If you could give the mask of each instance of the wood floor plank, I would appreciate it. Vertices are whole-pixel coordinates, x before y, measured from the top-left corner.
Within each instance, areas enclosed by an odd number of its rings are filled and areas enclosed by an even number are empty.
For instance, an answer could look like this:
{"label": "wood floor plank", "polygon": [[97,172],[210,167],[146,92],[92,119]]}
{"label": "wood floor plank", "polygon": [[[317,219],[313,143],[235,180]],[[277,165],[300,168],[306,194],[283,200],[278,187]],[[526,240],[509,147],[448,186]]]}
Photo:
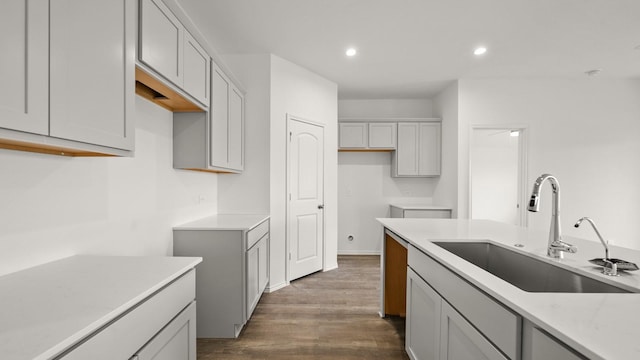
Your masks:
{"label": "wood floor plank", "polygon": [[290,286],[262,296],[251,318],[237,339],[198,339],[198,360],[223,359],[235,360],[244,359],[312,360],[337,359],[351,360],[374,359],[408,359],[404,347],[404,319],[399,317],[379,318],[378,313],[379,307],[380,261],[379,256],[338,256],[339,268],[331,271],[316,273],[292,282]]}

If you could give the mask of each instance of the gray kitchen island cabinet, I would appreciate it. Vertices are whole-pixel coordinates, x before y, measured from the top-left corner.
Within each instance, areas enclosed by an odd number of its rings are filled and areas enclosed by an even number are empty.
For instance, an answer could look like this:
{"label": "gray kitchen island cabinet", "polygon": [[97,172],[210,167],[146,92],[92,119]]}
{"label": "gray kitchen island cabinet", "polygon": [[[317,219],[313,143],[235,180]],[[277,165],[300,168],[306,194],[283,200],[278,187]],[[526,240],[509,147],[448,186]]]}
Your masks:
{"label": "gray kitchen island cabinet", "polygon": [[265,215],[216,215],[174,227],[173,251],[175,256],[198,256],[203,258],[203,262],[198,268],[196,283],[196,293],[198,297],[197,334],[198,338],[232,338],[237,337],[245,324],[249,319],[269,281],[269,217]]}

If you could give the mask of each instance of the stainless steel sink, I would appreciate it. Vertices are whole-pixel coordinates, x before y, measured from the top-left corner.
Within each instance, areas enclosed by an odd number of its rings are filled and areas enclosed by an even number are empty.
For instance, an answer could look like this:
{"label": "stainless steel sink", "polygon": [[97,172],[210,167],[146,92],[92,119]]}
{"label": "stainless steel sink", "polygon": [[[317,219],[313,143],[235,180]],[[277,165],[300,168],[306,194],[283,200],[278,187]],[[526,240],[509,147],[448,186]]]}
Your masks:
{"label": "stainless steel sink", "polygon": [[494,275],[527,292],[588,293],[629,293],[630,291],[581,275],[565,269],[496,245],[488,242],[433,242],[437,245]]}

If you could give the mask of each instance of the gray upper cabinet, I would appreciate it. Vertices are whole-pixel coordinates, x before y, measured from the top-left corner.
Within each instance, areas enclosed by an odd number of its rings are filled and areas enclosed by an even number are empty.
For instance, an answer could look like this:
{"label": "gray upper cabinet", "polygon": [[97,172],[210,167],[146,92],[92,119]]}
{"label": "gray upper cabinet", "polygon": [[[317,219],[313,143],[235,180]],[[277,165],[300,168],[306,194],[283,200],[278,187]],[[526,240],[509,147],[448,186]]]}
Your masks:
{"label": "gray upper cabinet", "polygon": [[391,150],[396,149],[397,131],[397,123],[368,123],[368,146],[370,149]]}
{"label": "gray upper cabinet", "polygon": [[188,113],[174,113],[174,168],[225,173],[239,173],[243,171],[244,157],[244,95],[231,81],[227,75],[212,62],[211,77],[211,102],[209,112]]}
{"label": "gray upper cabinet", "polygon": [[183,80],[182,66],[184,28],[180,22],[161,0],[140,0],[139,48],[139,60],[150,67],[170,81],[177,85],[182,84]]}
{"label": "gray upper cabinet", "polygon": [[11,56],[2,56],[0,60],[1,81],[0,86],[0,147],[12,149],[66,155],[98,156],[103,155],[130,155],[134,145],[133,107],[135,43],[135,3],[130,1],[70,0],[49,2],[8,0],[0,4],[0,43],[4,49],[12,49]]}
{"label": "gray upper cabinet", "polygon": [[172,83],[199,102],[204,108],[209,106],[209,81],[210,57],[203,48],[186,29],[179,20],[161,0],[140,0],[139,61],[165,79]]}
{"label": "gray upper cabinet", "polygon": [[368,145],[368,128],[367,123],[363,122],[341,122],[339,125],[339,146],[340,150],[349,149],[366,149]]}
{"label": "gray upper cabinet", "polygon": [[210,136],[213,142],[210,148],[210,166],[214,168],[218,168],[232,172],[240,172],[243,170],[244,156],[243,132],[244,124],[244,96],[236,86],[232,83],[227,75],[214,63],[212,67],[211,125],[210,130]]}
{"label": "gray upper cabinet", "polygon": [[358,121],[348,122],[347,121],[339,123],[339,151],[390,151],[396,149],[396,134],[397,124],[394,122],[364,122]]}
{"label": "gray upper cabinet", "polygon": [[184,33],[183,72],[184,76],[183,87],[185,91],[204,104],[208,104],[210,91],[209,85],[210,59],[209,55],[205,51],[189,32],[185,30]]}
{"label": "gray upper cabinet", "polygon": [[404,123],[398,123],[398,134],[397,149],[392,159],[392,176],[397,177],[431,177],[440,175],[441,149],[441,124],[438,122],[408,122]]}
{"label": "gray upper cabinet", "polygon": [[212,114],[210,132],[210,138],[213,140],[210,148],[210,166],[221,166],[226,167],[228,160],[228,156],[229,110],[228,104],[229,96],[229,92],[231,88],[231,82],[218,67],[214,65],[213,67],[211,85],[212,83],[212,97],[211,108]]}
{"label": "gray upper cabinet", "polygon": [[[44,135],[48,134],[48,23],[48,2],[42,2],[18,0],[4,0],[0,6],[0,44],[4,52],[0,59],[0,128],[4,128]],[[11,49],[10,56],[7,49]]]}
{"label": "gray upper cabinet", "polygon": [[[133,150],[134,140],[133,111],[135,98],[134,90],[135,7],[128,0],[100,1],[68,0],[50,2],[50,136],[128,150]],[[90,84],[91,91],[86,90]]]}

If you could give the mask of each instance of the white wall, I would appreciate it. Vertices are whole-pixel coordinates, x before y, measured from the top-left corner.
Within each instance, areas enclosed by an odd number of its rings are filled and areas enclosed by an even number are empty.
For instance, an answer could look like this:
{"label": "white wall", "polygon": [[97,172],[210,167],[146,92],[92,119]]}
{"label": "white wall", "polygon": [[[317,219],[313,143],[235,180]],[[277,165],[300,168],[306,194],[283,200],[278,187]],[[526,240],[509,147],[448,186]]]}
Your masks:
{"label": "white wall", "polygon": [[337,85],[297,65],[271,54],[271,86],[270,173],[271,257],[270,289],[286,285],[286,234],[285,223],[287,203],[286,172],[287,114],[324,124],[325,148],[324,194],[325,198],[325,270],[337,268],[337,215],[338,211],[337,186]]}
{"label": "white wall", "polygon": [[136,96],[136,151],[134,158],[71,158],[4,150],[0,150],[0,162],[2,169],[0,181],[0,275],[75,254],[130,255],[172,255],[172,226],[217,212],[217,175],[213,174],[176,170],[172,169],[172,113]]}
{"label": "white wall", "polygon": [[425,117],[431,117],[433,112],[433,102],[429,99],[344,99],[338,101],[338,113],[340,118],[353,117],[365,117],[369,118],[392,117],[402,117],[406,118]]}
{"label": "white wall", "polygon": [[[588,78],[576,80],[489,79],[463,80],[459,82],[460,122],[459,137],[461,153],[459,159],[462,170],[468,162],[469,132],[471,124],[508,124],[521,123],[529,126],[529,181],[527,187],[529,192],[536,177],[545,172],[556,175],[561,185],[561,199],[562,229],[565,234],[597,240],[594,233],[587,228],[574,229],[573,224],[581,216],[590,216],[595,220],[604,236],[617,245],[640,249],[640,229],[636,225],[640,210],[640,162],[637,157],[640,152],[640,80],[613,80]],[[551,204],[549,186],[545,185],[542,195],[540,213],[529,213],[529,226],[543,230],[548,230]],[[461,216],[468,213],[468,165],[460,175]]]}
{"label": "white wall", "polygon": [[[431,204],[435,186],[439,182],[438,178],[391,178],[391,152],[338,152],[338,195],[339,201],[338,250],[339,254],[377,254],[381,251],[382,226],[374,219],[389,217],[389,203],[414,203]],[[432,117],[433,105],[430,99],[377,99],[373,100],[342,100],[338,102],[339,117],[371,118]],[[354,237],[353,241],[348,240],[349,235]]]}
{"label": "white wall", "polygon": [[270,160],[269,156],[270,146],[270,71],[271,59],[269,54],[245,54],[241,55],[226,55],[223,60],[246,89],[245,102],[244,156],[245,162],[243,174],[223,174],[218,177],[218,209],[219,213],[238,214],[269,214],[270,208]]}
{"label": "white wall", "polygon": [[433,199],[434,203],[452,208],[452,218],[458,218],[459,196],[458,196],[460,164],[458,160],[459,148],[458,134],[459,132],[459,126],[458,122],[459,114],[458,82],[456,81],[435,97],[433,102],[434,106],[434,116],[441,118],[442,124],[442,132],[441,175],[433,193]]}
{"label": "white wall", "polygon": [[[374,219],[390,217],[389,205],[393,203],[402,204],[414,203],[423,204],[432,204],[432,195],[438,178],[392,178],[390,164],[391,152],[339,152],[338,159],[338,191],[339,203],[338,250],[339,254],[379,254],[381,249],[381,242],[383,231],[382,226]],[[353,236],[353,241],[348,240],[349,235]]]}

